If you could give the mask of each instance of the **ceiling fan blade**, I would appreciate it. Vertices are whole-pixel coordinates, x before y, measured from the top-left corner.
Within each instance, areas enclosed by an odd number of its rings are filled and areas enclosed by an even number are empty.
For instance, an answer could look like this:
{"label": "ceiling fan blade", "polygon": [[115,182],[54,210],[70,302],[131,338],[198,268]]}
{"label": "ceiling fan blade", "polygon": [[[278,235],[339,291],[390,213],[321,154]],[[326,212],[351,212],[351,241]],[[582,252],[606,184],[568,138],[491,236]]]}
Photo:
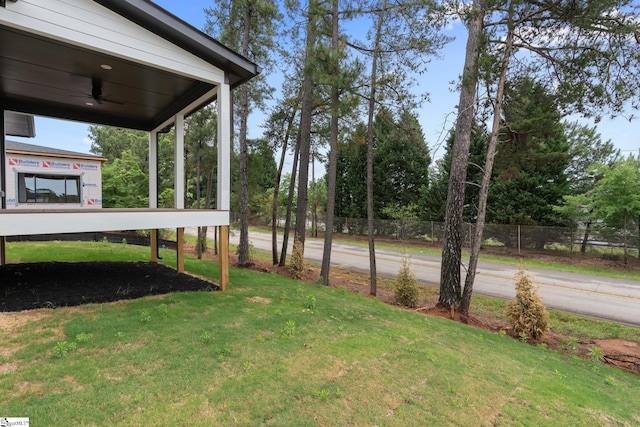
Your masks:
{"label": "ceiling fan blade", "polygon": [[120,105],[124,105],[124,103],[119,101],[109,99],[109,98],[102,97],[101,100],[101,102],[105,102]]}

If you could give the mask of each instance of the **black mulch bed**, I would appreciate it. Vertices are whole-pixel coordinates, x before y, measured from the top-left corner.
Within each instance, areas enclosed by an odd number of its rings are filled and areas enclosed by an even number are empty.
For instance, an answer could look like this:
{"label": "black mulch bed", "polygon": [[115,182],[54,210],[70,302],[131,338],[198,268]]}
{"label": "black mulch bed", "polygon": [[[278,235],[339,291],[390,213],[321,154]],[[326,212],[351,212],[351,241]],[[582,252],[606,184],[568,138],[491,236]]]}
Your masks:
{"label": "black mulch bed", "polygon": [[187,274],[179,273],[175,270],[161,264],[146,262],[82,262],[76,263],[49,262],[45,263],[25,263],[0,266],[0,312],[19,311],[40,308],[51,308],[65,306],[75,306],[90,303],[101,303],[180,291],[219,290],[218,286],[213,283]]}

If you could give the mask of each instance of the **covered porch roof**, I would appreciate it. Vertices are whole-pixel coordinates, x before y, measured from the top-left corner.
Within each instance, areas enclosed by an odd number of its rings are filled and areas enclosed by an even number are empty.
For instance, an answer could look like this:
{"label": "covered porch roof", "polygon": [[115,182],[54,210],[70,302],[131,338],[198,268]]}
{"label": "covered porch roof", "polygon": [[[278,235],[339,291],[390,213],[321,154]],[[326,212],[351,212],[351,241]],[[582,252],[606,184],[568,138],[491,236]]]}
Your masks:
{"label": "covered porch roof", "polygon": [[[184,215],[183,189],[184,171],[183,118],[216,99],[218,119],[218,170],[217,209],[224,212],[197,217],[206,225],[228,225],[229,195],[230,191],[231,89],[249,80],[260,72],[257,65],[148,0],[14,0],[0,2],[0,162],[2,185],[0,196],[4,195],[6,112],[15,120],[15,114],[38,115],[81,122],[147,131],[150,135],[150,186],[149,190],[150,208],[157,208],[157,199],[154,161],[157,157],[157,134],[175,126],[175,190],[175,211],[157,212],[163,219],[159,223],[181,227],[193,225],[193,214]],[[135,212],[123,212],[120,221],[105,223],[106,213],[92,215],[90,220],[98,230],[110,227],[128,229],[127,224],[140,224]],[[7,211],[5,201],[2,197],[0,236],[19,234],[19,224],[27,224]],[[49,215],[49,212],[30,212],[31,218]],[[148,212],[140,213],[140,218],[148,218]],[[79,212],[67,212],[70,218]],[[16,223],[8,225],[9,218]],[[0,256],[5,253],[0,246]],[[38,221],[47,222],[44,217]]]}
{"label": "covered porch roof", "polygon": [[233,88],[259,73],[258,66],[148,0],[73,0],[64,2],[53,0],[19,0],[0,7],[0,106],[5,110],[97,124],[151,131],[164,124],[181,110],[187,115],[215,97],[211,92],[220,83],[227,83]]}

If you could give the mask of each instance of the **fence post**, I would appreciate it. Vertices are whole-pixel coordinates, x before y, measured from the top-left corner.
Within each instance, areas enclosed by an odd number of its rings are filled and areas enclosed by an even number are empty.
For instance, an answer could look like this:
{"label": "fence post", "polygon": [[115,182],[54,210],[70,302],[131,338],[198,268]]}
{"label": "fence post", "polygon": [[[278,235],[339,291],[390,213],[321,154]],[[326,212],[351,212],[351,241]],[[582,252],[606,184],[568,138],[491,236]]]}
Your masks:
{"label": "fence post", "polygon": [[518,249],[518,254],[520,254],[521,250],[521,229],[519,224],[517,227]]}
{"label": "fence post", "polygon": [[431,238],[432,246],[435,246],[434,237],[434,221],[431,221]]}

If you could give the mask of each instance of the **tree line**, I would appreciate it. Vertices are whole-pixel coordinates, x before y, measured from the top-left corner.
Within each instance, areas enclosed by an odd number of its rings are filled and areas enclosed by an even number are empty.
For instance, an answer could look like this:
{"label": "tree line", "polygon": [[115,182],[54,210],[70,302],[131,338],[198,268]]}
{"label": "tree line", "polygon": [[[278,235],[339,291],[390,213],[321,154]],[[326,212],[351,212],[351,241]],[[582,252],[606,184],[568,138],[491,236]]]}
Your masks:
{"label": "tree line", "polygon": [[[322,206],[326,212],[322,281],[329,284],[332,232],[344,225],[332,223],[336,217],[366,217],[369,239],[371,294],[376,295],[374,218],[415,218],[445,221],[439,305],[468,312],[484,223],[559,225],[580,221],[588,225],[638,226],[639,219],[637,161],[621,158],[610,141],[603,142],[595,129],[565,120],[572,113],[598,120],[603,115],[623,115],[638,107],[640,50],[639,6],[630,0],[547,0],[533,1],[511,0],[436,1],[422,0],[318,0],[278,2],[271,0],[234,0],[227,2],[215,1],[206,9],[208,33],[265,68],[261,76],[234,90],[233,205],[240,215],[239,265],[249,263],[248,220],[250,213],[271,208],[274,263],[285,264],[290,230],[297,249],[303,252],[309,214]],[[449,41],[442,28],[456,20],[463,22],[468,33],[464,64],[458,84],[457,120],[447,139],[445,156],[434,164],[416,115],[428,96],[415,90],[430,62]],[[113,138],[105,128],[92,127],[93,152],[115,159],[105,167],[105,204],[142,203],[143,188],[129,196],[118,192],[127,180],[142,186],[144,163],[137,170],[131,162],[143,159],[147,138],[127,131]],[[209,108],[188,119],[186,139],[190,180],[187,206],[203,208],[212,206],[210,195],[215,139],[215,116]],[[255,109],[266,110],[265,101],[270,100],[261,140],[247,139],[250,114]],[[462,261],[462,228],[465,221],[477,224],[469,261]],[[318,183],[308,169],[317,153],[325,153],[326,175]],[[284,244],[279,249],[275,237],[279,210],[285,207]],[[631,192],[623,204],[610,194],[614,185]],[[283,79],[277,93],[270,83],[276,67]],[[160,199],[169,201],[170,186],[161,179]],[[172,148],[169,135],[161,137],[161,153]],[[170,162],[161,162],[160,173],[170,177]],[[284,171],[287,154],[293,159],[288,180]],[[460,270],[464,263],[466,275],[463,285]]]}

